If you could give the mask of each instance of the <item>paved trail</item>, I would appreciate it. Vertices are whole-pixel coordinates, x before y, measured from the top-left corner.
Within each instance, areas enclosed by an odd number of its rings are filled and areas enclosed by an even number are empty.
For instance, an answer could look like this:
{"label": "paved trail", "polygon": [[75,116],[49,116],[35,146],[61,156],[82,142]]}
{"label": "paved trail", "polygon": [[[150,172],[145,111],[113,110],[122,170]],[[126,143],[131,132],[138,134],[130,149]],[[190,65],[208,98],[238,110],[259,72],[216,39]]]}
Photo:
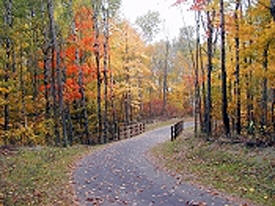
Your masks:
{"label": "paved trail", "polygon": [[[156,145],[169,139],[170,133],[170,127],[164,127],[143,134],[134,138],[118,142],[83,159],[74,173],[75,188],[78,199],[81,205],[98,205],[97,202],[104,206],[121,206],[125,205],[136,206],[172,206],[185,205],[192,200],[206,202],[208,206],[214,205],[218,206],[231,205],[235,205],[228,201],[217,196],[213,196],[206,192],[186,183],[178,184],[176,179],[168,175],[164,172],[158,170],[146,159],[145,154],[149,149]],[[184,127],[190,127],[193,123],[186,123]]]}

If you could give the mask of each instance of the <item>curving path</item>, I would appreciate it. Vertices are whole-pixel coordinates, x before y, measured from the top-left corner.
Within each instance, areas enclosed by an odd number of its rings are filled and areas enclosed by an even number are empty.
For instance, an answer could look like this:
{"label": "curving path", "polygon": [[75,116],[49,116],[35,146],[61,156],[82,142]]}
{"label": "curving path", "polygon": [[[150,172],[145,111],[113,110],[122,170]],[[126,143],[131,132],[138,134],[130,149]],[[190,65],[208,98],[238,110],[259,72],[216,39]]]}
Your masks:
{"label": "curving path", "polygon": [[[208,193],[189,184],[185,183],[178,184],[176,179],[168,175],[164,172],[158,170],[146,159],[145,154],[148,150],[157,144],[168,140],[170,136],[170,127],[164,127],[143,134],[134,138],[117,142],[83,159],[78,166],[74,173],[75,191],[80,205],[86,205],[121,206],[125,205],[138,206],[169,206],[188,205],[187,202],[195,201],[207,203],[207,206],[215,206],[234,205],[227,200],[215,195]],[[193,124],[187,122],[184,127],[189,127]]]}

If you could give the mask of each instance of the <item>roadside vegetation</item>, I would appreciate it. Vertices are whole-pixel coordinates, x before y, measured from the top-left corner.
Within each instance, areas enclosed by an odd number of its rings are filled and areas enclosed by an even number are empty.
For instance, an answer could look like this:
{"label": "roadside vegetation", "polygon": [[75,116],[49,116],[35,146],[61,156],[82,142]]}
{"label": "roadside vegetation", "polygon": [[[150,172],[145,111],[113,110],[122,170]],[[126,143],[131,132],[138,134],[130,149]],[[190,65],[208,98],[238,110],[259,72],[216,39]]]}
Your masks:
{"label": "roadside vegetation", "polygon": [[171,119],[163,121],[158,121],[158,120],[150,122],[149,124],[146,124],[146,131],[154,130],[155,129],[166,126],[176,123],[176,122],[180,120],[178,118],[174,118],[172,119]]}
{"label": "roadside vegetation", "polygon": [[185,118],[175,118],[164,120],[154,120],[153,122],[146,124],[146,131],[154,130],[155,129],[166,126],[174,124],[179,121],[181,120],[185,120],[183,121],[186,122],[192,121],[192,117],[189,117]]}
{"label": "roadside vegetation", "polygon": [[[49,147],[45,146],[29,147],[4,146],[0,148],[0,206],[5,205],[69,205],[73,205],[75,199],[72,188],[73,183],[72,178],[72,171],[75,167],[75,162],[85,155],[93,152],[103,146],[96,146],[76,145],[74,146],[65,148],[59,147]],[[175,123],[179,119],[175,118],[166,121],[156,120],[152,123],[147,124],[146,129],[148,131],[161,127]]]}
{"label": "roadside vegetation", "polygon": [[[38,146],[36,147],[26,147],[4,146],[0,148],[0,206],[5,205],[73,205],[75,199],[72,188],[73,183],[71,173],[75,166],[75,162],[85,155],[93,152],[103,146],[96,146],[76,145],[74,146],[65,148],[59,147]],[[161,127],[175,123],[179,119],[175,118],[166,121],[156,120],[152,123],[146,124],[146,131],[148,131]]]}
{"label": "roadside vegetation", "polygon": [[7,149],[1,148],[0,159],[0,205],[11,205],[15,206],[28,205],[73,205],[74,198],[72,190],[72,185],[71,172],[74,168],[75,162],[84,155],[93,152],[100,147],[92,147],[79,145],[67,148],[40,147],[28,148],[11,148]]}
{"label": "roadside vegetation", "polygon": [[175,142],[166,142],[152,149],[152,153],[154,158],[152,159],[159,165],[169,171],[180,174],[182,178],[182,180],[201,185],[244,199],[248,199],[256,203],[267,206],[274,206],[275,198],[275,153],[274,148],[265,148],[247,147],[242,144],[233,144],[217,142],[210,142],[200,138],[195,138],[191,130],[187,130]]}

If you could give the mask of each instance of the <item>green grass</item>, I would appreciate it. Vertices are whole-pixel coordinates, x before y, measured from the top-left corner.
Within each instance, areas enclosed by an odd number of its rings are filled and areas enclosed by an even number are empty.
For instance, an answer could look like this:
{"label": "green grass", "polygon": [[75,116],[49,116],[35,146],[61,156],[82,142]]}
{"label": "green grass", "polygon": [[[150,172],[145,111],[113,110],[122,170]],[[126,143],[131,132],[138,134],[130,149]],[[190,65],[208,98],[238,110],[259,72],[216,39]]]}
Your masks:
{"label": "green grass", "polygon": [[71,178],[71,171],[74,166],[75,161],[85,154],[93,151],[98,147],[78,146],[72,146],[74,147],[62,148],[43,147],[31,148],[21,148],[14,154],[0,155],[0,204],[16,206],[17,205],[73,205],[73,194],[70,182]]}
{"label": "green grass", "polygon": [[[155,129],[170,125],[175,123],[181,120],[182,119],[176,118],[172,118],[174,119],[170,119],[165,121],[158,121],[154,123],[148,124],[146,126],[146,131],[154,130]],[[189,118],[184,118],[185,121],[189,121],[191,119]]]}
{"label": "green grass", "polygon": [[225,145],[221,145],[217,143],[210,143],[198,138],[194,138],[191,131],[186,131],[176,142],[166,142],[152,149],[152,153],[156,158],[159,164],[168,169],[179,173],[183,175],[185,181],[190,181],[217,189],[223,192],[228,193],[241,198],[248,199],[256,203],[267,206],[275,206],[275,153],[274,148],[247,148],[242,145],[233,145],[229,144]]}

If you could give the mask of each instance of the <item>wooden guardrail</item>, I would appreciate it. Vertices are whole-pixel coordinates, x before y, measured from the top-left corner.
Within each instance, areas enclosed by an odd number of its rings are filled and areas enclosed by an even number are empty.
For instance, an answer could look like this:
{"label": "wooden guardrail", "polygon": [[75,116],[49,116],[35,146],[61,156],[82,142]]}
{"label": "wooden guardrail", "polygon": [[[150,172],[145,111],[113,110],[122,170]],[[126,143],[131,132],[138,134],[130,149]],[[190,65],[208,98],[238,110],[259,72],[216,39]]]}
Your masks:
{"label": "wooden guardrail", "polygon": [[184,129],[184,121],[182,120],[180,121],[175,124],[171,126],[171,141],[177,140],[176,139]]}
{"label": "wooden guardrail", "polygon": [[138,123],[134,124],[128,125],[123,125],[119,126],[118,133],[119,140],[120,139],[125,139],[130,138],[136,136],[145,132],[145,123]]}

